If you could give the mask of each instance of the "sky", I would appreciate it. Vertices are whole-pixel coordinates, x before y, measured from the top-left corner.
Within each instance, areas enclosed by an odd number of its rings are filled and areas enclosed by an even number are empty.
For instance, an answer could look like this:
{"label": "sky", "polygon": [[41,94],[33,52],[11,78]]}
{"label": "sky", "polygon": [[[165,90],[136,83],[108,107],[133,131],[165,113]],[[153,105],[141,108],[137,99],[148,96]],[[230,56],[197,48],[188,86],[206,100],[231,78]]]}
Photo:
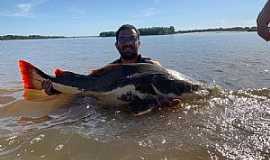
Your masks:
{"label": "sky", "polygon": [[123,24],[132,24],[139,28],[146,27],[161,27],[174,26],[176,30],[201,29],[223,27],[252,26],[256,26],[256,17],[267,0],[133,0],[135,1],[127,0],[0,0],[0,35],[14,34],[17,35],[30,35],[35,34],[42,35],[75,36],[95,36],[104,31],[115,31]]}

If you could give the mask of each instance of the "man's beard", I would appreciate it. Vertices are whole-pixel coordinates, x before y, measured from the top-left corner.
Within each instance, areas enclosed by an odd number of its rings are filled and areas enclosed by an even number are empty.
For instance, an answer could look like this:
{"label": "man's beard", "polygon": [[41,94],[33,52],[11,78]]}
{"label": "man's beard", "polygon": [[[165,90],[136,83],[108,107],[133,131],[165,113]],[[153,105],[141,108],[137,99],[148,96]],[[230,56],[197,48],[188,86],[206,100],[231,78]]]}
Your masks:
{"label": "man's beard", "polygon": [[130,45],[131,46],[125,46],[119,50],[120,54],[122,59],[127,60],[132,60],[138,56],[138,55],[137,51],[135,47]]}
{"label": "man's beard", "polygon": [[138,53],[134,52],[120,52],[121,58],[125,60],[131,60],[135,59],[138,55]]}

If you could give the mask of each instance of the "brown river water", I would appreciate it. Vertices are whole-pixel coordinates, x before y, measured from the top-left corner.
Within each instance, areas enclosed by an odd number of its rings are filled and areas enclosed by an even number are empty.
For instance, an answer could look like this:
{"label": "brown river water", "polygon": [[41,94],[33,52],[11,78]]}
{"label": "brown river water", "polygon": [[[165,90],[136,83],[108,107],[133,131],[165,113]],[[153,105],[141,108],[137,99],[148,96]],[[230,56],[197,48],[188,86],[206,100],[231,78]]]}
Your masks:
{"label": "brown river water", "polygon": [[85,159],[145,160],[149,159],[172,160],[238,159],[263,160],[270,158],[270,65],[269,45],[258,38],[255,33],[247,33],[230,32],[226,33],[200,33],[163,36],[152,36],[142,37],[142,46],[141,51],[144,55],[159,60],[163,66],[175,70],[213,86],[209,94],[202,96],[193,95],[185,98],[179,106],[172,108],[166,108],[139,117],[135,117],[128,113],[117,108],[99,107],[91,97],[62,95],[46,96],[43,92],[32,90],[24,91],[21,82],[17,64],[18,59],[24,59],[38,66],[47,73],[58,67],[80,73],[87,74],[91,68],[98,68],[118,57],[117,52],[113,47],[114,38],[91,38],[32,40],[0,41],[0,156],[0,160],[23,159],[27,160],[46,159],[50,160]]}

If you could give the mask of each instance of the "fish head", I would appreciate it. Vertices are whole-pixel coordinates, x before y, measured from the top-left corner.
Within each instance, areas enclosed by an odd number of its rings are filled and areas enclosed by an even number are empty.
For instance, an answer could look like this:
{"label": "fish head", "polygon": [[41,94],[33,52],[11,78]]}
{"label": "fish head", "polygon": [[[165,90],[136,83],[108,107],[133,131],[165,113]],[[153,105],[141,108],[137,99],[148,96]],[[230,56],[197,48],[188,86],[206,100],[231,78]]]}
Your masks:
{"label": "fish head", "polygon": [[180,95],[184,93],[188,93],[199,90],[200,89],[200,85],[198,84],[193,83],[188,81],[182,80],[171,80],[170,86],[172,91],[177,95]]}
{"label": "fish head", "polygon": [[154,79],[153,87],[155,90],[157,94],[171,96],[179,96],[183,94],[184,93],[189,93],[193,91],[196,91],[201,87],[197,84],[193,84],[192,82],[188,81],[175,79],[169,76],[165,76],[161,75],[162,76],[156,76]]}

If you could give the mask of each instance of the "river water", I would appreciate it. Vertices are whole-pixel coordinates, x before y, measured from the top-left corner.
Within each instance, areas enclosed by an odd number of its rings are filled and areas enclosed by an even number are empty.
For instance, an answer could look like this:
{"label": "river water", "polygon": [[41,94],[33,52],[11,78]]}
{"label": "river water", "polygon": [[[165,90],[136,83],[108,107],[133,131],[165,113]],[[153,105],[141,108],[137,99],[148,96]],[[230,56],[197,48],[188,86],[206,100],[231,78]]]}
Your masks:
{"label": "river water", "polygon": [[[192,97],[185,101],[178,107],[165,109],[138,117],[134,117],[128,113],[112,108],[101,107],[95,104],[94,100],[89,97],[75,97],[61,95],[47,96],[42,92],[34,91],[23,92],[17,63],[19,59],[24,59],[34,64],[47,73],[51,73],[56,68],[61,68],[79,73],[87,74],[92,69],[101,67],[119,57],[114,45],[114,38],[79,38],[61,39],[0,41],[0,159],[34,159],[56,159],[60,160],[73,159],[115,159],[130,160],[137,159],[141,160],[152,159],[169,160],[188,159],[192,160],[209,159],[270,159],[270,153],[270,48],[269,44],[261,40],[255,33],[235,32],[219,32],[215,33],[199,33],[158,36],[147,36],[141,37],[142,44],[141,51],[143,55],[160,61],[163,66],[177,71],[213,86],[219,86],[207,96],[201,97]],[[49,118],[35,119],[35,117],[51,116]],[[24,98],[23,94],[29,94],[28,99]]]}

